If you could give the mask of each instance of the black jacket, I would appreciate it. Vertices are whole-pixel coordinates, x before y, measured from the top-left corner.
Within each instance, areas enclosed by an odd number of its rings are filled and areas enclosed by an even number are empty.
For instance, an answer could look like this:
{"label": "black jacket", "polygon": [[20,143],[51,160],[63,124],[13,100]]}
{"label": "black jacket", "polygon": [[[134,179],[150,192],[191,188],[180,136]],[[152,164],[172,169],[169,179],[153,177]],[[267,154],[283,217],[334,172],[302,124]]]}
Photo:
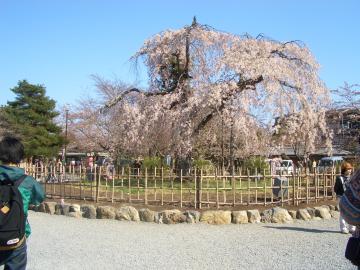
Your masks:
{"label": "black jacket", "polygon": [[347,182],[349,181],[350,177],[349,177],[342,175],[341,176],[337,176],[335,182],[334,188],[334,192],[335,192],[337,196],[342,196],[344,193],[346,189]]}

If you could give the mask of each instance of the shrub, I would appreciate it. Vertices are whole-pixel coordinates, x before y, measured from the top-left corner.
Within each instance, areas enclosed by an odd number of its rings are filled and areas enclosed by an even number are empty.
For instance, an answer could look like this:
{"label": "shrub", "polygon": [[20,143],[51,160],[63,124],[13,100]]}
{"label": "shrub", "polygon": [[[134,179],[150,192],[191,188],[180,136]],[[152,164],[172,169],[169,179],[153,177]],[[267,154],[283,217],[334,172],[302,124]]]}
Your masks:
{"label": "shrub", "polygon": [[243,165],[244,169],[247,169],[251,171],[249,172],[253,172],[257,169],[259,173],[263,172],[265,170],[269,170],[269,164],[265,159],[264,157],[255,156],[247,158],[243,161]]}
{"label": "shrub", "polygon": [[205,171],[212,170],[214,167],[213,163],[209,160],[201,159],[194,159],[192,163],[193,167],[199,168],[205,170]]}
{"label": "shrub", "polygon": [[144,169],[146,168],[150,170],[152,170],[156,168],[167,167],[163,161],[164,160],[160,157],[156,157],[157,156],[153,157],[145,157],[142,162],[142,166]]}

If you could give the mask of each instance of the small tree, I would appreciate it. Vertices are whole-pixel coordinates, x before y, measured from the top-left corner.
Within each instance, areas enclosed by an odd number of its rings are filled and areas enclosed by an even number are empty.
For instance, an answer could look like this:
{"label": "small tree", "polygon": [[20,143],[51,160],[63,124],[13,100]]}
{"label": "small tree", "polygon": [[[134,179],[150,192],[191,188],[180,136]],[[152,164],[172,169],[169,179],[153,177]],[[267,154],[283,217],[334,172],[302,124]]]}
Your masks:
{"label": "small tree", "polygon": [[360,111],[360,85],[358,84],[351,85],[345,81],[344,85],[333,91],[334,94],[338,97],[338,101],[336,102],[335,103],[336,107],[340,108],[344,108],[357,110]]}
{"label": "small tree", "polygon": [[16,96],[14,101],[8,101],[6,105],[1,108],[2,112],[0,125],[9,133],[20,137],[23,141],[25,148],[25,153],[26,157],[39,156],[43,156],[48,157],[57,155],[60,148],[64,143],[64,139],[61,135],[61,128],[54,123],[54,118],[59,115],[55,110],[55,101],[45,95],[46,91],[45,87],[41,85],[33,85],[24,80],[18,82],[18,85],[11,90]]}
{"label": "small tree", "polygon": [[350,151],[359,158],[360,154],[360,85],[358,84],[350,85],[349,83],[345,82],[343,86],[333,91],[336,96],[334,104],[334,110],[328,112],[328,120],[334,127],[335,134],[334,139],[334,144],[346,150]]}

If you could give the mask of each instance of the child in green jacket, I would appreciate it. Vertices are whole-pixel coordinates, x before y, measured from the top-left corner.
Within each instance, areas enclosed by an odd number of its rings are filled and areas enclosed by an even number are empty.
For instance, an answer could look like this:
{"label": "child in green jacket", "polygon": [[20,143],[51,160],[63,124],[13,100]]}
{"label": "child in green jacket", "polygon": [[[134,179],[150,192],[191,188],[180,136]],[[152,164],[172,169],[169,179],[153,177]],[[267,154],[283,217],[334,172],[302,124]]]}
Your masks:
{"label": "child in green jacket", "polygon": [[[43,201],[45,196],[42,186],[31,176],[26,176],[18,187],[20,193],[22,198],[25,217],[25,237],[19,241],[19,245],[10,250],[0,249],[0,265],[5,265],[5,269],[15,269],[19,270],[26,269],[27,258],[26,245],[26,238],[28,238],[31,232],[30,226],[27,220],[28,208],[30,204],[37,205]],[[18,139],[11,137],[4,137],[0,142],[0,160],[2,164],[0,167],[0,181],[16,181],[26,174],[23,169],[16,167],[24,157],[24,148],[22,143]]]}

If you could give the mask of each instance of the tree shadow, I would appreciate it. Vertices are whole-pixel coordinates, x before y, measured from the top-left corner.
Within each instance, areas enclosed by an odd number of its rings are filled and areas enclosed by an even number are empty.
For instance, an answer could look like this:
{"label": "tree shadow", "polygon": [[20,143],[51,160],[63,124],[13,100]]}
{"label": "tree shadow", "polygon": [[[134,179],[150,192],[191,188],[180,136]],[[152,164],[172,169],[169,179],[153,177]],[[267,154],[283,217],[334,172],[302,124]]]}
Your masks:
{"label": "tree shadow", "polygon": [[300,232],[317,233],[334,233],[339,234],[342,232],[338,231],[330,230],[312,229],[302,228],[295,227],[283,226],[279,227],[271,226],[263,226],[266,228],[281,230],[299,231]]}

